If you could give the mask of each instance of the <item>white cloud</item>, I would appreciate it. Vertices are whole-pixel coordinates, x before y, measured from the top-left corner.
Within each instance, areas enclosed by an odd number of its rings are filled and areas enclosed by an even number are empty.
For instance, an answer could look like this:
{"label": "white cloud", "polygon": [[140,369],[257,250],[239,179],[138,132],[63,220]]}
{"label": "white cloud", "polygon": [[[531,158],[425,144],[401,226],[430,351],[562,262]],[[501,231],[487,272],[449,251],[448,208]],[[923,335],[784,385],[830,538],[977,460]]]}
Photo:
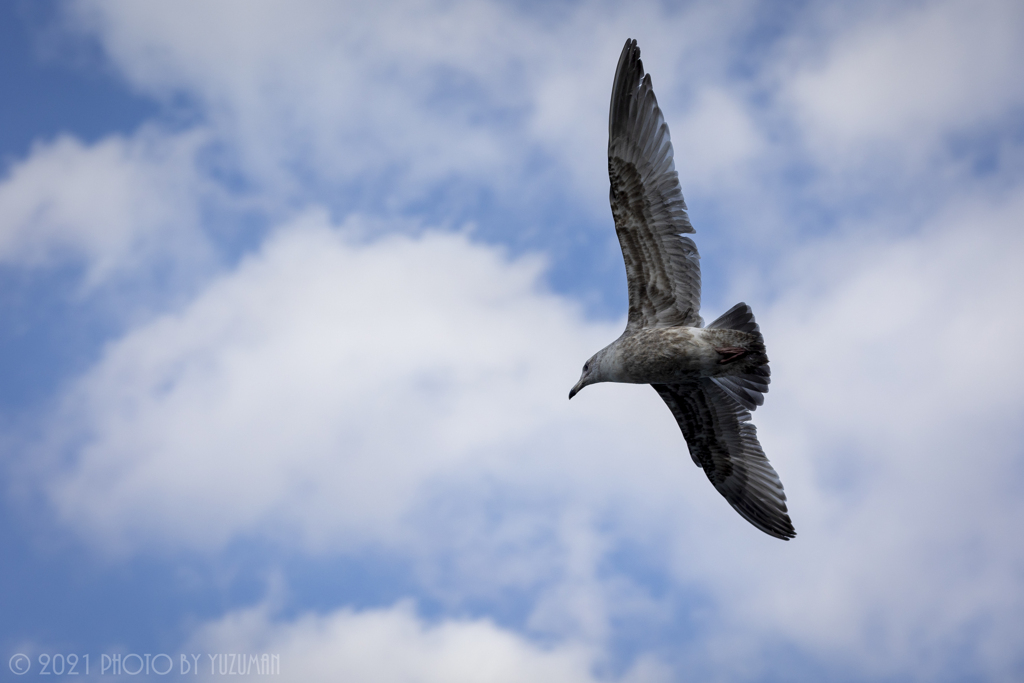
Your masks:
{"label": "white cloud", "polygon": [[[237,167],[266,192],[280,198],[309,197],[310,187],[336,192],[339,185],[356,186],[358,193],[394,210],[425,199],[439,185],[454,180],[480,186],[513,206],[557,186],[587,214],[606,216],[605,160],[607,112],[611,78],[624,39],[639,37],[663,100],[674,102],[678,86],[697,89],[722,74],[725,45],[747,27],[749,2],[722,3],[670,11],[656,3],[633,3],[628,7],[581,5],[537,17],[503,3],[404,1],[372,4],[309,2],[288,4],[192,3],[187,11],[124,2],[102,3],[83,1],[71,6],[74,23],[98,36],[116,68],[138,89],[165,99],[179,93],[198,103],[201,114],[237,158]],[[716,132],[740,134],[721,143],[730,154],[717,158],[716,168],[737,160],[736,147],[748,145],[743,113],[712,91],[701,100],[726,117],[703,116]]]}
{"label": "white cloud", "polygon": [[699,93],[694,105],[680,126],[673,130],[674,146],[677,156],[684,160],[676,164],[682,170],[681,181],[685,187],[699,189],[705,192],[721,192],[736,181],[737,169],[747,167],[751,161],[765,152],[766,144],[761,133],[756,127],[749,110],[737,97],[718,88],[706,88]]}
{"label": "white cloud", "polygon": [[[219,676],[220,658],[210,658],[209,653],[272,653],[280,655],[280,675],[288,680],[319,681],[345,680],[414,683],[532,683],[536,681],[592,682],[600,680],[593,672],[600,655],[582,644],[540,645],[484,619],[450,619],[431,624],[420,619],[407,602],[390,608],[362,611],[342,610],[324,615],[305,614],[289,622],[274,622],[264,607],[232,613],[197,630],[188,646],[192,651],[207,653],[200,661],[200,673],[206,676],[212,665]],[[653,660],[645,659],[616,681],[638,683],[670,680],[666,669]],[[248,676],[258,680],[258,673]]]}
{"label": "white cloud", "polygon": [[496,250],[472,245],[461,235],[429,234],[419,239],[393,238],[362,246],[349,243],[311,216],[301,225],[284,228],[256,255],[212,285],[183,311],[163,316],[111,345],[102,361],[67,395],[66,422],[84,427],[66,436],[77,453],[75,467],[52,488],[53,500],[69,521],[98,533],[117,545],[127,537],[154,538],[215,547],[236,534],[269,528],[298,535],[302,543],[317,545],[335,537],[388,538],[426,480],[470,462],[516,451],[570,417],[564,398],[581,362],[615,333],[606,325],[585,326],[572,305],[537,290],[538,261],[529,259],[507,264]]}
{"label": "white cloud", "polygon": [[68,258],[88,264],[88,281],[94,283],[121,269],[147,267],[172,255],[194,259],[203,256],[206,244],[198,231],[198,200],[203,183],[194,167],[194,159],[201,136],[196,133],[176,137],[151,129],[144,129],[130,139],[115,135],[87,147],[67,135],[35,146],[27,159],[13,165],[0,185],[0,261],[31,266],[49,265]]}
{"label": "white cloud", "polygon": [[238,157],[238,166],[266,191],[285,197],[300,194],[310,179],[332,185],[369,179],[392,184],[383,199],[402,202],[422,198],[423,183],[437,183],[454,174],[472,178],[486,171],[491,180],[523,161],[515,140],[505,140],[515,129],[499,122],[528,104],[523,89],[516,85],[517,60],[528,55],[534,35],[525,31],[531,24],[499,4],[462,2],[444,6],[415,2],[366,4],[313,2],[298,4],[191,3],[188,8],[79,2],[74,17],[97,31],[114,62],[134,86],[163,98],[180,92],[199,102],[201,112]]}
{"label": "white cloud", "polygon": [[891,151],[919,153],[943,142],[942,135],[992,123],[1024,106],[1024,89],[1017,75],[1017,65],[1024,61],[1024,49],[1019,38],[1024,25],[1024,14],[1019,3],[1000,0],[969,2],[953,1],[916,3],[897,9],[887,7],[866,20],[844,15],[852,24],[826,45],[821,59],[805,54],[784,88],[796,105],[800,121],[809,127],[811,135],[828,137],[820,142],[825,161],[835,145],[851,155],[862,145],[883,146]]}

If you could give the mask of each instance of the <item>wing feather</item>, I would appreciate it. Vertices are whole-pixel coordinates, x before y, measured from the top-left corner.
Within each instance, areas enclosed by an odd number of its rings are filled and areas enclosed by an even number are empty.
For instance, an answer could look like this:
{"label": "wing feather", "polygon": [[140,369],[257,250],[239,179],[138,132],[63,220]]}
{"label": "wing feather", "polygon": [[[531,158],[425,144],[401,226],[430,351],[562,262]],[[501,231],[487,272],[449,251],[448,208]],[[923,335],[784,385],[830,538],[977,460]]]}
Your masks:
{"label": "wing feather", "polygon": [[658,384],[652,385],[669,407],[683,432],[692,458],[697,465],[703,468],[710,481],[740,515],[763,532],[787,541],[797,535],[788,514],[785,494],[781,481],[765,455],[757,439],[755,426],[750,422],[750,413],[711,380],[705,378],[688,384],[668,385]]}
{"label": "wing feather", "polygon": [[610,201],[626,268],[629,293],[629,314],[627,330],[680,325],[701,327],[704,323],[699,314],[701,288],[698,250],[694,242],[682,234],[693,232],[674,166],[669,130],[657,102],[649,75],[645,75],[636,41],[628,40],[622,51],[613,84],[609,118],[609,174],[611,182]]}

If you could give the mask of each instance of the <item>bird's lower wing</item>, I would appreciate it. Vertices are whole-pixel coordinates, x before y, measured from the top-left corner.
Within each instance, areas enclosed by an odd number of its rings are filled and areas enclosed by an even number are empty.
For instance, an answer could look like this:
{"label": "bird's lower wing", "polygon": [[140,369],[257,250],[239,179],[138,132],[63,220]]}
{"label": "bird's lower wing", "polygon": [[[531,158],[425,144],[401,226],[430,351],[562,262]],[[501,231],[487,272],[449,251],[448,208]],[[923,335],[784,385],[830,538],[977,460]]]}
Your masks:
{"label": "bird's lower wing", "polygon": [[765,455],[757,439],[755,426],[750,422],[750,413],[713,382],[706,378],[691,383],[670,385],[658,384],[652,385],[669,407],[681,428],[694,462],[703,469],[714,486],[740,515],[763,532],[784,540],[794,537],[796,533],[788,514],[785,495],[781,481]]}

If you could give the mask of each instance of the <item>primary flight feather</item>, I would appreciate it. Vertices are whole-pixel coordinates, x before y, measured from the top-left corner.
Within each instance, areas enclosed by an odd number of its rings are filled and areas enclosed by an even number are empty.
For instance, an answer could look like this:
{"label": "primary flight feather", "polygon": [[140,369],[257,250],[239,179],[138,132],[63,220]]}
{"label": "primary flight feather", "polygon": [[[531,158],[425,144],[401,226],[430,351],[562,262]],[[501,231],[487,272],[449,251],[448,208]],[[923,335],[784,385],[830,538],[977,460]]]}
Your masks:
{"label": "primary flight feather", "polygon": [[781,481],[760,447],[749,413],[762,403],[771,378],[764,342],[750,307],[740,302],[705,328],[700,313],[701,280],[697,245],[683,233],[693,233],[675,169],[669,131],[656,100],[649,75],[645,75],[636,40],[627,40],[619,60],[612,88],[609,121],[609,166],[611,207],[626,269],[629,303],[627,326],[621,337],[586,361],[581,378],[568,395],[570,399],[586,385],[602,382],[650,383],[668,406],[680,426],[694,462],[704,470],[711,482],[739,514],[764,533],[786,540],[797,535],[787,512],[786,498]]}

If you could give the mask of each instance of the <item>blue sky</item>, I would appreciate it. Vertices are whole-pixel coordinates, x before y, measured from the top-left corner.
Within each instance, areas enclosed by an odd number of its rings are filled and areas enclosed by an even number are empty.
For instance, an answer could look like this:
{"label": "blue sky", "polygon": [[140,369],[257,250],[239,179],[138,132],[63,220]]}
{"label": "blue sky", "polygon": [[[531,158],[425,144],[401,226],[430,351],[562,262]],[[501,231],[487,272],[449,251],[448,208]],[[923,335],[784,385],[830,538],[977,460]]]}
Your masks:
{"label": "blue sky", "polygon": [[[461,681],[1009,681],[1024,676],[1024,580],[1022,435],[1024,260],[1024,13],[1015,2],[770,3],[747,0],[684,3],[296,2],[150,4],[82,1],[0,5],[0,412],[1,680],[34,678],[48,655],[90,654],[93,676],[103,655],[146,653],[180,654],[279,653],[284,680]],[[599,385],[565,401],[584,361],[622,331],[626,283],[607,203],[606,115],[613,69],[625,38],[637,38],[674,140],[676,163],[702,255],[705,320],[743,299],[753,306],[773,363],[772,391],[753,417],[764,448],[785,484],[798,537],[787,544],[765,536],[738,517],[692,464],[669,412],[646,386]],[[12,674],[19,653],[32,661],[27,677]]]}

